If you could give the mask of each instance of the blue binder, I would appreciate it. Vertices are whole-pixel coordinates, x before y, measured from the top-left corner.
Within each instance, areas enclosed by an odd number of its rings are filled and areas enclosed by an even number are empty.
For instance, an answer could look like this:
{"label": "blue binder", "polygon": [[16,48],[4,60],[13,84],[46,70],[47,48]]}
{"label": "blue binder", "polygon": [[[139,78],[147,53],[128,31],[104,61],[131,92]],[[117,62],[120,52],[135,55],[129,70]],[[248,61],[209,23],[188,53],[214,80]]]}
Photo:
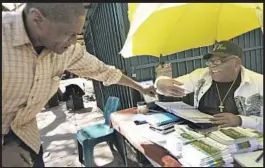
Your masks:
{"label": "blue binder", "polygon": [[177,122],[183,119],[175,115],[170,113],[165,112],[163,113],[158,113],[152,114],[147,116],[146,120],[149,124],[158,126],[174,122]]}

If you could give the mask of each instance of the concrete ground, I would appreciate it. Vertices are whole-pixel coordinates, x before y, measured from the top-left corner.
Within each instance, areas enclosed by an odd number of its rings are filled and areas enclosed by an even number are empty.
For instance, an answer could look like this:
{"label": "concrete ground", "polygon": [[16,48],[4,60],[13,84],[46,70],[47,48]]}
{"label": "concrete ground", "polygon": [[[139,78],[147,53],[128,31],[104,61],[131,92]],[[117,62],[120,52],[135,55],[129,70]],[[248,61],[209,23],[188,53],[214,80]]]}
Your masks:
{"label": "concrete ground", "polygon": [[[95,101],[84,101],[85,108],[77,111],[67,111],[65,102],[60,102],[59,106],[54,107],[45,109],[37,115],[38,126],[40,130],[42,144],[43,144],[45,167],[84,167],[78,160],[77,144],[75,140],[76,136],[76,132],[82,128],[85,127],[104,122],[103,112],[98,108]],[[94,166],[107,167],[123,167],[125,166],[117,150],[112,153],[109,147],[106,142],[99,144],[95,146],[94,151]],[[85,89],[86,95],[90,96],[94,94],[92,82],[88,80],[85,84]],[[129,165],[135,167],[136,163],[129,162]]]}
{"label": "concrete ground", "polygon": [[[81,167],[81,164],[78,160],[78,156],[77,145],[75,140],[76,132],[83,127],[84,127],[104,122],[104,118],[100,109],[96,107],[96,102],[90,102],[86,108],[74,112],[66,110],[66,106],[65,102],[60,102],[59,106],[47,109],[38,114],[37,118],[44,150],[44,156],[45,166],[50,167]],[[117,152],[112,153],[107,143],[102,143],[95,146],[94,153],[94,162],[95,166],[114,167],[112,166],[124,167],[123,161]]]}
{"label": "concrete ground", "polygon": [[[82,165],[78,160],[78,156],[77,145],[75,139],[77,130],[95,124],[104,122],[103,112],[98,108],[95,101],[84,101],[85,108],[77,111],[67,111],[65,102],[60,102],[59,106],[54,107],[45,109],[37,115],[38,126],[40,130],[41,136],[44,152],[44,161],[46,167],[81,167]],[[95,146],[94,153],[94,166],[114,167],[124,167],[123,161],[117,152],[112,153],[108,145],[104,142]],[[86,95],[91,95],[94,93],[93,86],[91,81],[87,81],[85,87]]]}

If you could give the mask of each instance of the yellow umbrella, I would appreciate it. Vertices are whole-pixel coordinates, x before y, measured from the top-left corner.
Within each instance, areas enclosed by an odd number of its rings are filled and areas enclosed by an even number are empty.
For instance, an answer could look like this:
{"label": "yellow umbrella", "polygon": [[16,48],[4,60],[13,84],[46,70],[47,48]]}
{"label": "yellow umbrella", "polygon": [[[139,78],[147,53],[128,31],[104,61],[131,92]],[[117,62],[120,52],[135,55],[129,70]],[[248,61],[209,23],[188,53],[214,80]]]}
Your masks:
{"label": "yellow umbrella", "polygon": [[262,26],[257,15],[256,7],[259,6],[263,14],[263,3],[133,3],[129,5],[129,11],[128,13],[131,26],[125,43],[121,51],[121,55],[126,58],[137,55],[151,55],[156,56],[173,54],[177,52],[199,47],[212,45],[217,41],[227,40]]}

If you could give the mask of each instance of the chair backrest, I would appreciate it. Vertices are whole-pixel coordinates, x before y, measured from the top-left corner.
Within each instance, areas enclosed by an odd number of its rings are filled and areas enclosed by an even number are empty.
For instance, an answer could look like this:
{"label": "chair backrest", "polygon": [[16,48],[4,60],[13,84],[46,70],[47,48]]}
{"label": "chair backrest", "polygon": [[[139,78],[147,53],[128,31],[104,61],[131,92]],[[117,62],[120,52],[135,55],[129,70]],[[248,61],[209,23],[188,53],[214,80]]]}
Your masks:
{"label": "chair backrest", "polygon": [[104,112],[105,124],[111,125],[110,124],[110,115],[112,112],[116,112],[118,110],[120,103],[120,102],[119,98],[115,97],[108,97],[107,101],[104,108]]}

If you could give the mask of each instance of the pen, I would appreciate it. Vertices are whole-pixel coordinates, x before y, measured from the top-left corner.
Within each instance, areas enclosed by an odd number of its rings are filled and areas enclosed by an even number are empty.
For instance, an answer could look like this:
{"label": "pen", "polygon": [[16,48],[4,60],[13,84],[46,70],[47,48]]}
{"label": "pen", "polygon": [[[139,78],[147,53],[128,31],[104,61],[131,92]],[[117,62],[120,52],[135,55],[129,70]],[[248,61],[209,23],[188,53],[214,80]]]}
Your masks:
{"label": "pen", "polygon": [[263,155],[263,151],[258,158],[257,157],[256,162],[258,162],[262,159]]}
{"label": "pen", "polygon": [[198,139],[193,139],[195,140],[191,140],[183,143],[183,145],[186,145],[196,141],[198,141]]}
{"label": "pen", "polygon": [[188,117],[191,119],[201,119],[203,120],[208,119],[212,119],[208,117]]}
{"label": "pen", "polygon": [[149,109],[149,112],[160,113],[163,111],[153,110]]}

